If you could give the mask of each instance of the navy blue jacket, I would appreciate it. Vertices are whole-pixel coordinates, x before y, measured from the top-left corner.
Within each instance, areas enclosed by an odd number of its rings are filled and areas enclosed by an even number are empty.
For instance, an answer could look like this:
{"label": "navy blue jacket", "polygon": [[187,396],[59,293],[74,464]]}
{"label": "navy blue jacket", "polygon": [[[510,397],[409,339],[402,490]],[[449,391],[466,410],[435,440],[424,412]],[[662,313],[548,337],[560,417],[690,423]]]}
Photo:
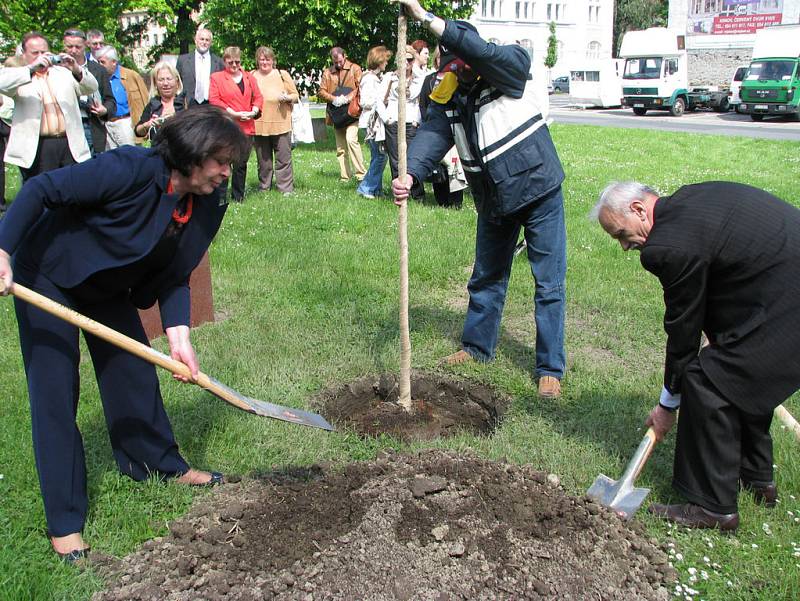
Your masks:
{"label": "navy blue jacket", "polygon": [[[0,225],[0,247],[20,261],[39,270],[58,286],[67,289],[77,286],[94,273],[127,265],[145,257],[160,239],[170,221],[179,199],[178,195],[166,193],[170,172],[156,151],[132,146],[124,146],[82,163],[44,173],[29,180],[21,189]],[[177,252],[169,265],[130,292],[131,301],[139,308],[147,308],[159,301],[163,326],[189,325],[190,307],[189,276],[208,248],[221,224],[227,205],[219,206],[220,191],[194,198],[192,217],[184,229]]]}
{"label": "navy blue jacket", "polygon": [[410,145],[408,171],[417,180],[424,180],[455,142],[478,211],[490,218],[498,219],[521,209],[558,188],[564,179],[564,173],[548,130],[534,101],[530,70],[530,58],[525,50],[517,45],[498,46],[485,41],[476,33],[454,21],[448,21],[440,41],[481,76],[469,90],[459,88],[446,104],[429,102],[426,118]]}

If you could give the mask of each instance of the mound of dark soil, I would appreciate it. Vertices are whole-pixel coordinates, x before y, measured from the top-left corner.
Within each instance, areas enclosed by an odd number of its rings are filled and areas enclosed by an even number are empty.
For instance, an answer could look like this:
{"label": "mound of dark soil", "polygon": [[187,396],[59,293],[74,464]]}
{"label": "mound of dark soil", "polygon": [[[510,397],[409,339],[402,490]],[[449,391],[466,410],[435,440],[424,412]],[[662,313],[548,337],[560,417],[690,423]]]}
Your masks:
{"label": "mound of dark soil", "polygon": [[555,478],[530,467],[494,462],[448,451],[429,450],[411,456],[384,452],[375,461],[349,464],[340,469],[320,467],[266,475],[260,478],[226,485],[199,502],[187,517],[170,525],[170,535],[149,542],[133,555],[97,568],[109,584],[107,590],[95,594],[92,601],[199,600],[454,600],[458,599],[663,600],[670,598],[665,584],[675,576],[665,553],[612,513],[584,498],[569,497],[557,486]]}
{"label": "mound of dark soil", "polygon": [[320,395],[323,415],[337,427],[354,430],[360,434],[370,436],[388,434],[407,441],[427,441],[449,436],[464,430],[477,434],[491,434],[507,410],[508,400],[496,394],[488,387],[478,384],[461,382],[422,372],[413,372],[411,379],[412,410],[408,413],[398,402],[399,388],[397,374],[385,374],[367,377]]}

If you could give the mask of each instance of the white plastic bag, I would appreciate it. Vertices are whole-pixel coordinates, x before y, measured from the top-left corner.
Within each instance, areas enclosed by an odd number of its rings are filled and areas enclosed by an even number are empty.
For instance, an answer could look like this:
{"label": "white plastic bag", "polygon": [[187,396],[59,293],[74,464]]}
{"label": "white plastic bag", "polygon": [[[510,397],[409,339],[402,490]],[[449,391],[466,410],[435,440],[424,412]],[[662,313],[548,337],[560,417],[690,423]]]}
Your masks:
{"label": "white plastic bag", "polygon": [[308,104],[301,101],[293,105],[292,116],[292,143],[314,143],[314,134],[312,120]]}

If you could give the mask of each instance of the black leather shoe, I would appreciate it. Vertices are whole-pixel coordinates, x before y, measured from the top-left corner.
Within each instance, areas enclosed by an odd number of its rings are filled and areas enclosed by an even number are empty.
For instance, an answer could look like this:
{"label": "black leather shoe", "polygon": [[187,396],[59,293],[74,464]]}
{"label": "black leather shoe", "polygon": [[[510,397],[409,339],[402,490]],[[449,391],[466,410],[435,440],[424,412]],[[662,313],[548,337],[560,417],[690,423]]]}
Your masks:
{"label": "black leather shoe", "polygon": [[652,504],[648,509],[648,513],[660,518],[691,528],[707,528],[712,529],[717,528],[722,532],[735,532],[739,524],[739,513],[723,514],[712,512],[698,505],[687,503],[674,505]]}
{"label": "black leather shoe", "polygon": [[741,489],[749,491],[753,494],[754,501],[758,504],[768,508],[774,508],[776,505],[778,494],[777,488],[774,482],[764,483],[758,483],[741,480]]}
{"label": "black leather shoe", "polygon": [[222,473],[218,472],[211,472],[211,479],[207,482],[200,484],[194,486],[200,486],[211,487],[224,484],[224,477]]}
{"label": "black leather shoe", "polygon": [[60,558],[63,562],[69,565],[75,565],[83,559],[87,558],[90,550],[89,548],[84,548],[86,549],[75,550],[65,553],[56,552]]}

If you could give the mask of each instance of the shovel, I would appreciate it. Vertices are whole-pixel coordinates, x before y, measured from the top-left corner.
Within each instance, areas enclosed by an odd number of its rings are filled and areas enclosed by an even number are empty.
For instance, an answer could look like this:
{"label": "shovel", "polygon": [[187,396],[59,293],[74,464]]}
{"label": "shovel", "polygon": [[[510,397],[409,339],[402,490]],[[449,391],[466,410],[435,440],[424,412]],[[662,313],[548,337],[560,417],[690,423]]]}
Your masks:
{"label": "shovel", "polygon": [[[143,359],[148,362],[166,369],[171,372],[191,379],[191,372],[188,366],[144,344],[110,328],[15,282],[8,291],[16,297],[45,311]],[[331,431],[335,429],[320,415],[302,410],[283,406],[247,397],[201,372],[194,383],[218,397],[242,410],[262,416]],[[6,289],[0,280],[0,293]]]}
{"label": "shovel", "polygon": [[615,481],[602,474],[598,476],[586,494],[599,503],[613,510],[621,517],[626,520],[630,520],[642,504],[651,490],[647,488],[635,488],[634,483],[644,466],[656,443],[656,437],[653,429],[649,428],[628,465],[620,480]]}

